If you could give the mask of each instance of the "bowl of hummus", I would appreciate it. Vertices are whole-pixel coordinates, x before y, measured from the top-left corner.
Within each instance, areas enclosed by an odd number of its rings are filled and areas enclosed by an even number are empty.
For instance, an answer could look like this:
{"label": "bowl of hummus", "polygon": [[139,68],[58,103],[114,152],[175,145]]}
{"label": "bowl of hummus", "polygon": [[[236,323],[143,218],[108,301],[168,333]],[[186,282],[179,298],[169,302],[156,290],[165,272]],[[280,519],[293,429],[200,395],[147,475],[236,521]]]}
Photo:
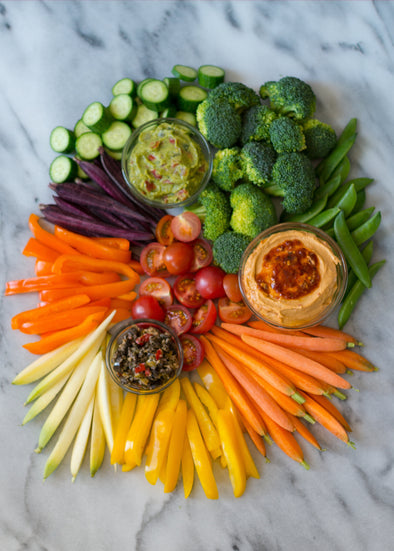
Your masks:
{"label": "bowl of hummus", "polygon": [[297,223],[281,223],[264,231],[251,242],[245,251],[240,265],[239,278],[240,288],[245,302],[256,316],[272,326],[287,329],[300,329],[319,324],[330,315],[343,298],[347,281],[347,265],[341,249],[333,239],[323,231],[307,224]]}
{"label": "bowl of hummus", "polygon": [[213,156],[208,142],[196,128],[184,121],[173,118],[160,118],[149,121],[137,128],[130,137],[122,152],[122,173],[132,195],[150,206],[167,209],[183,207],[195,201],[210,179],[212,168],[212,160]]}

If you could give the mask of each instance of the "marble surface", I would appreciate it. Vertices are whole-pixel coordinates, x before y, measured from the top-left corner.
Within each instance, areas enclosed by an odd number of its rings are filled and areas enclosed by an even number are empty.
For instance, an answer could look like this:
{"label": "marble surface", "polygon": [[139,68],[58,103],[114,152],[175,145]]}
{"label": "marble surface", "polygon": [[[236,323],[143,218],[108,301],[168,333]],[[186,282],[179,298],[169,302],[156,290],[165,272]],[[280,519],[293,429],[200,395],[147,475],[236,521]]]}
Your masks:
{"label": "marble surface", "polygon": [[27,225],[28,215],[50,199],[48,167],[53,155],[48,145],[49,132],[57,125],[73,125],[87,104],[95,100],[109,102],[112,84],[125,75],[139,80],[149,76],[166,77],[176,62],[196,66],[209,62],[225,67],[228,80],[239,80],[257,89],[262,82],[290,74],[308,80],[319,98],[317,114],[340,131],[351,117],[359,118],[359,136],[351,154],[352,176],[370,176],[376,180],[368,191],[368,204],[382,211],[383,221],[375,241],[374,260],[390,260],[374,281],[373,289],[364,296],[347,327],[365,343],[365,355],[381,369],[376,374],[354,374],[351,380],[355,388],[341,408],[352,426],[355,451],[320,429],[314,431],[327,451],[321,453],[304,445],[310,471],[305,470],[273,446],[269,450],[270,464],[255,456],[262,479],[249,481],[243,498],[234,499],[226,472],[216,470],[221,499],[213,502],[206,499],[198,482],[186,501],[181,484],[170,496],[147,483],[142,470],[115,474],[106,456],[104,467],[91,480],[86,464],[72,485],[68,458],[45,483],[41,477],[48,452],[33,453],[45,414],[22,428],[27,388],[11,386],[12,379],[32,358],[22,347],[25,338],[10,329],[10,317],[24,308],[35,306],[35,296],[1,297],[0,454],[0,550],[9,551],[177,550],[204,551],[388,551],[394,548],[394,454],[393,296],[394,171],[392,130],[394,126],[393,92],[394,86],[393,55],[394,2],[386,1],[87,1],[0,1],[0,165],[1,283],[32,274],[33,262],[20,254],[30,234]]}

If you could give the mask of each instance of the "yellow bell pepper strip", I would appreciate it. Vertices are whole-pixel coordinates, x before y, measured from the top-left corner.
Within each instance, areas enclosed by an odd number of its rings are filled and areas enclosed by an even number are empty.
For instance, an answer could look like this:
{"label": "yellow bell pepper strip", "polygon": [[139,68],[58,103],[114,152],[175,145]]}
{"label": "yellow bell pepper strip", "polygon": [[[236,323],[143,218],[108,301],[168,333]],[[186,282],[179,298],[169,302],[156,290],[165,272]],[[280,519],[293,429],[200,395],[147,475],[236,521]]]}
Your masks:
{"label": "yellow bell pepper strip", "polygon": [[180,396],[180,384],[179,379],[177,379],[166,389],[165,389],[161,396],[157,411],[157,415],[161,411],[165,409],[169,409],[175,412]]}
{"label": "yellow bell pepper strip", "polygon": [[137,395],[129,392],[125,396],[122,407],[118,424],[116,429],[113,448],[111,454],[111,464],[124,464],[124,450],[127,437],[134,415],[137,399]]}
{"label": "yellow bell pepper strip", "polygon": [[134,463],[124,464],[122,466],[122,472],[128,472],[132,470],[137,466],[135,462]]}
{"label": "yellow bell pepper strip", "polygon": [[[184,447],[186,428],[187,406],[186,401],[180,398],[176,408],[172,431],[169,444],[166,467],[164,485],[164,492],[167,493],[172,492],[175,488],[178,480]],[[193,464],[192,467],[194,469]]]}
{"label": "yellow bell pepper strip", "polygon": [[32,213],[29,218],[29,227],[36,240],[57,252],[61,254],[66,254],[75,255],[79,254],[77,250],[65,243],[59,239],[57,237],[40,226],[40,218],[36,214]]}
{"label": "yellow bell pepper strip", "polygon": [[150,484],[155,485],[158,479],[163,464],[167,455],[169,443],[175,415],[175,411],[169,408],[165,408],[157,413],[153,422],[151,432],[145,467],[145,476]]}
{"label": "yellow bell pepper strip", "polygon": [[188,403],[194,412],[205,443],[209,452],[212,454],[214,459],[215,459],[221,455],[221,449],[219,437],[215,427],[206,410],[197,395],[188,377],[183,377],[181,380],[181,386]]}
{"label": "yellow bell pepper strip", "polygon": [[242,458],[245,468],[246,477],[260,478],[260,476],[249,449],[244,436],[235,410],[231,409],[229,411],[233,419],[233,424],[235,432],[235,437],[238,443]]}
{"label": "yellow bell pepper strip", "polygon": [[193,385],[197,395],[202,403],[207,409],[210,417],[215,425],[216,426],[217,421],[217,417],[219,409],[214,399],[207,389],[198,383],[194,381]]}
{"label": "yellow bell pepper strip", "polygon": [[[115,438],[115,436],[120,418],[124,397],[124,393],[123,389],[114,382],[111,377],[108,377],[108,383],[110,399],[111,409],[112,430]],[[124,444],[123,447],[124,450]]]}
{"label": "yellow bell pepper strip", "polygon": [[197,420],[193,410],[189,408],[187,415],[187,420],[186,429],[194,464],[206,497],[210,499],[218,499],[219,496],[217,487],[212,468],[212,463],[199,428]]}
{"label": "yellow bell pepper strip", "polygon": [[239,497],[243,495],[246,485],[246,476],[245,467],[242,456],[234,425],[234,419],[231,413],[227,410],[219,410],[218,417],[218,428],[224,454],[226,458],[230,479],[233,491],[235,497]]}
{"label": "yellow bell pepper strip", "polygon": [[49,262],[53,263],[56,259],[61,253],[46,245],[42,243],[33,237],[29,239],[24,248],[22,254],[27,257],[34,257],[38,260]]}
{"label": "yellow bell pepper strip", "polygon": [[198,366],[197,371],[204,384],[206,388],[211,394],[215,400],[218,407],[220,408],[224,408],[226,403],[226,399],[228,395],[222,382],[216,372],[208,362],[205,358],[202,363]]}
{"label": "yellow bell pepper strip", "polygon": [[137,401],[136,412],[127,436],[125,447],[124,457],[127,464],[133,464],[140,465],[141,464],[143,452],[150,432],[154,416],[158,405],[160,394],[145,395],[139,395]]}
{"label": "yellow bell pepper strip", "polygon": [[184,497],[188,498],[192,490],[194,482],[194,465],[193,458],[190,445],[189,440],[185,432],[184,445],[182,455],[181,464],[182,476],[184,492]]}

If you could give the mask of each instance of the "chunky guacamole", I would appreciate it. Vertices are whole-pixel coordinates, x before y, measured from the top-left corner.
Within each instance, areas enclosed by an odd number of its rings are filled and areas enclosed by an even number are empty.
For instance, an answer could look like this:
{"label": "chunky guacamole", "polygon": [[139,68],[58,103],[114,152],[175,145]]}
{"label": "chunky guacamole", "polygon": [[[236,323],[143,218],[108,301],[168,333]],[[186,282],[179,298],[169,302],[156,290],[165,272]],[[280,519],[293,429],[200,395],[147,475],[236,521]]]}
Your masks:
{"label": "chunky guacamole", "polygon": [[208,163],[199,144],[194,141],[189,130],[173,123],[163,122],[141,132],[127,162],[128,178],[140,192],[149,199],[162,202],[167,204],[183,202],[197,191],[208,168]]}

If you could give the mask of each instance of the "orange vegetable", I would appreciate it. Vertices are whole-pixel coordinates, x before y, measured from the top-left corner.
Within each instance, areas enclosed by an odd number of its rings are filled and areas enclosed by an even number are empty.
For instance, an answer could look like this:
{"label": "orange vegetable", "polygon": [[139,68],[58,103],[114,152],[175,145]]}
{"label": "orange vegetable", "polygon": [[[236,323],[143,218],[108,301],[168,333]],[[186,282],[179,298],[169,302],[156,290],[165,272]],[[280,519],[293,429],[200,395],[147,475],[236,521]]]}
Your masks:
{"label": "orange vegetable", "polygon": [[259,452],[264,456],[262,457],[266,457],[266,450],[264,441],[261,435],[258,434],[249,423],[246,419],[242,419],[245,426],[247,432],[248,432],[249,436]]}
{"label": "orange vegetable", "polygon": [[111,271],[99,273],[97,272],[84,271],[80,273],[79,282],[85,285],[97,285],[116,282],[121,280],[120,276],[116,273]]}
{"label": "orange vegetable", "polygon": [[91,239],[99,243],[106,245],[106,246],[128,251],[130,248],[130,243],[127,239],[123,238],[115,237],[92,237]]}
{"label": "orange vegetable", "polygon": [[346,365],[341,361],[329,353],[306,350],[292,349],[295,351],[300,353],[305,356],[322,364],[336,373],[341,374],[346,373]]}
{"label": "orange vegetable", "polygon": [[140,262],[137,261],[132,259],[129,263],[128,261],[128,265],[140,275],[144,275],[145,273]]}
{"label": "orange vegetable", "polygon": [[320,396],[313,396],[313,399],[323,407],[341,423],[347,432],[351,432],[352,430],[348,423],[341,413],[331,401],[327,397],[319,395]]}
{"label": "orange vegetable", "polygon": [[45,289],[59,289],[71,287],[77,283],[79,278],[79,274],[71,273],[65,274],[54,274],[46,276],[42,276],[10,281],[6,282],[5,294],[6,296],[30,292],[36,292]]}
{"label": "orange vegetable", "polygon": [[66,254],[75,255],[79,254],[77,250],[67,244],[51,233],[42,228],[39,223],[40,219],[36,214],[31,214],[29,218],[29,227],[34,236],[39,242],[56,251],[61,254]]}
{"label": "orange vegetable", "polygon": [[121,321],[123,321],[132,317],[131,312],[131,310],[123,308],[117,308],[113,319],[112,320],[113,323],[117,323]]}
{"label": "orange vegetable", "polygon": [[104,306],[89,306],[76,308],[71,310],[67,310],[43,317],[35,321],[23,323],[19,328],[22,333],[33,335],[34,334],[38,335],[52,331],[57,331],[75,326],[83,322],[87,316],[97,313],[104,313],[108,309]]}
{"label": "orange vegetable", "polygon": [[337,339],[335,338],[343,339],[347,343],[351,343],[355,345],[360,345],[360,342],[353,336],[341,330],[321,325],[311,327],[303,330],[303,332],[313,336],[322,337],[332,338]]}
{"label": "orange vegetable", "polygon": [[39,241],[34,237],[29,239],[25,247],[22,252],[23,255],[29,257],[34,257],[40,260],[48,262],[54,262],[60,253],[52,248]]}
{"label": "orange vegetable", "polygon": [[292,419],[296,430],[303,438],[319,450],[321,451],[322,449],[320,445],[314,436],[298,417],[293,417]]}
{"label": "orange vegetable", "polygon": [[366,372],[377,371],[377,368],[368,360],[357,352],[350,350],[345,350],[340,352],[330,353],[330,357],[331,356],[345,364],[347,368]]}
{"label": "orange vegetable", "polygon": [[52,260],[51,262],[37,259],[35,263],[35,275],[38,276],[42,276],[51,275],[52,273]]}

